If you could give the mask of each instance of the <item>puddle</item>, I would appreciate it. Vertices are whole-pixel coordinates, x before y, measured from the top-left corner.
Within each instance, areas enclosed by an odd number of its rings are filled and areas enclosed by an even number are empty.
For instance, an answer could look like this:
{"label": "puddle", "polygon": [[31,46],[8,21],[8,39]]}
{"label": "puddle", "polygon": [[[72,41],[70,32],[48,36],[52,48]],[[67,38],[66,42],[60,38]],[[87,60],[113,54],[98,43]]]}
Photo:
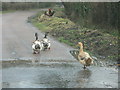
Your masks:
{"label": "puddle", "polygon": [[[83,70],[82,65],[77,62],[43,62],[36,60],[30,61],[32,60],[15,60],[11,61],[3,61],[2,66],[3,66],[2,71],[2,82],[3,88],[92,88],[96,87],[100,88],[109,88],[107,87],[117,88],[118,86],[118,71],[105,67],[100,67],[92,66],[85,70]],[[53,61],[52,59],[51,61]],[[1,68],[0,70],[1,72]]]}

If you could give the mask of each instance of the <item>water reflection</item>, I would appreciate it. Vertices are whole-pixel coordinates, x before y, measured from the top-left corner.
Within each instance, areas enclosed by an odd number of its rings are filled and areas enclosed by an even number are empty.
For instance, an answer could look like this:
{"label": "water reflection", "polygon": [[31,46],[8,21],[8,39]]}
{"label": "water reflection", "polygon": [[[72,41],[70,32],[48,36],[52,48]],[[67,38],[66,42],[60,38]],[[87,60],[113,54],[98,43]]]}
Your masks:
{"label": "water reflection", "polygon": [[81,88],[85,87],[85,84],[89,82],[91,74],[92,74],[90,70],[88,69],[84,70],[82,70],[77,73],[76,76],[76,82],[79,83],[75,86],[77,87],[81,87]]}
{"label": "water reflection", "polygon": [[52,72],[50,73],[49,71],[48,73],[42,74],[37,77],[40,79],[35,80],[36,82],[36,84],[41,84],[46,86],[44,87],[51,88],[51,87],[54,88],[64,88],[68,87],[67,84],[68,86],[68,81],[64,80],[63,79],[61,76],[56,73]]}

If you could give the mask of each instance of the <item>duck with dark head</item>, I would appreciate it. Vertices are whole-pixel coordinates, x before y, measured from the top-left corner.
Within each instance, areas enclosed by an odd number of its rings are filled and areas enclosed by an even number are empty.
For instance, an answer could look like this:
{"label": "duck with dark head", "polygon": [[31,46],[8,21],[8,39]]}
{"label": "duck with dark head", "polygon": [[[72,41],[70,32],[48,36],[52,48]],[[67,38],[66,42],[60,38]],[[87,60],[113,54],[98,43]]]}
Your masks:
{"label": "duck with dark head", "polygon": [[49,32],[46,32],[44,37],[41,41],[43,45],[43,50],[49,49],[50,51],[50,48],[51,44],[49,39],[47,37]]}
{"label": "duck with dark head", "polygon": [[39,54],[43,47],[43,46],[39,39],[38,38],[38,33],[35,33],[35,40],[32,44],[33,54],[37,54],[38,53]]}

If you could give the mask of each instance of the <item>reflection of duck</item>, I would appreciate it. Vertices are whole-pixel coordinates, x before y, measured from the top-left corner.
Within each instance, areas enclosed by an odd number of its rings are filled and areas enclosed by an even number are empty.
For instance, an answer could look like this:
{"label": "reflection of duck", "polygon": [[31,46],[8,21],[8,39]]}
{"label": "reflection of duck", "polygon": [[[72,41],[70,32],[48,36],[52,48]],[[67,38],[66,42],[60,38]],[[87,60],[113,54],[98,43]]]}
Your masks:
{"label": "reflection of duck", "polygon": [[88,69],[84,70],[82,70],[77,73],[81,74],[79,75],[81,78],[88,79],[91,75],[91,71]]}
{"label": "reflection of duck", "polygon": [[85,88],[85,84],[90,81],[91,74],[92,74],[90,70],[88,69],[84,70],[82,70],[77,73],[76,75],[76,79],[77,83],[75,87],[78,88]]}
{"label": "reflection of duck", "polygon": [[87,66],[91,66],[89,65],[93,64],[93,60],[88,53],[83,51],[83,44],[80,42],[78,42],[78,44],[80,47],[80,48],[78,56],[79,62],[84,65],[84,70]]}

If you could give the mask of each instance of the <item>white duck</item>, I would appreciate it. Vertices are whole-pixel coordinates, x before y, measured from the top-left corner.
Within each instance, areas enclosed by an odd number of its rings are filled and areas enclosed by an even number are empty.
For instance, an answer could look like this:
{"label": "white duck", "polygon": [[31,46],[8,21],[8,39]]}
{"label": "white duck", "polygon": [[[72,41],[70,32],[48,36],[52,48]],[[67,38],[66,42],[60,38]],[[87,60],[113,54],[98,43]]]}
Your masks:
{"label": "white duck", "polygon": [[33,54],[37,54],[38,53],[39,54],[43,47],[42,43],[38,40],[38,35],[39,34],[35,33],[36,40],[32,43]]}
{"label": "white duck", "polygon": [[43,45],[43,50],[49,49],[50,51],[50,48],[51,44],[49,39],[47,37],[49,32],[46,32],[44,37],[41,41]]}

